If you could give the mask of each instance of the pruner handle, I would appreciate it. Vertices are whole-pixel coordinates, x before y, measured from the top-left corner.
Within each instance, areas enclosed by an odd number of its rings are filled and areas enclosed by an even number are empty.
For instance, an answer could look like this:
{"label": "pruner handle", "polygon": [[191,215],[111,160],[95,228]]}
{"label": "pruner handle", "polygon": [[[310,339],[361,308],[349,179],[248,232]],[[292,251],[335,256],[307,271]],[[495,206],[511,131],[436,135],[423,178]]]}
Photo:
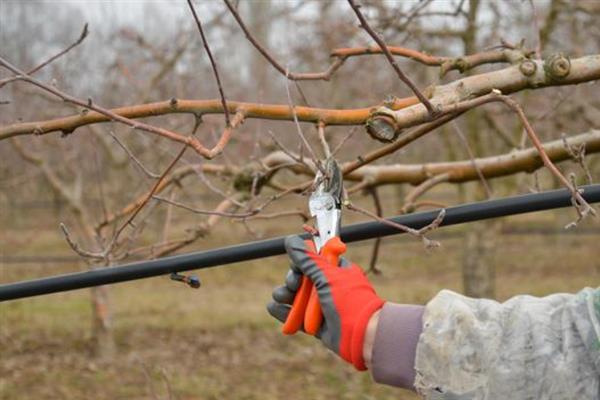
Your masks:
{"label": "pruner handle", "polygon": [[[294,334],[302,328],[306,310],[313,287],[312,281],[306,276],[302,276],[300,286],[294,298],[291,309],[282,327],[282,333],[285,335],[290,335]],[[305,243],[308,249],[309,250],[315,252],[316,250],[312,240],[306,240]]]}
{"label": "pruner handle", "polygon": [[[308,277],[302,275],[302,282],[296,294],[289,314],[282,328],[282,333],[286,335],[294,334],[304,327],[305,332],[315,336],[318,331],[322,322],[323,317],[318,297],[317,291],[312,282]],[[328,263],[335,265],[339,265],[339,256],[346,251],[346,245],[341,241],[339,237],[332,237],[323,247],[320,254],[324,256]],[[316,251],[313,242],[309,240],[305,242],[309,250]]]}
{"label": "pruner handle", "polygon": [[[322,323],[323,317],[322,311],[316,287],[313,285],[304,316],[304,328],[305,332],[311,335],[316,335]],[[346,246],[337,235],[327,241],[321,250],[321,254],[330,265],[339,266],[339,258],[346,250]]]}

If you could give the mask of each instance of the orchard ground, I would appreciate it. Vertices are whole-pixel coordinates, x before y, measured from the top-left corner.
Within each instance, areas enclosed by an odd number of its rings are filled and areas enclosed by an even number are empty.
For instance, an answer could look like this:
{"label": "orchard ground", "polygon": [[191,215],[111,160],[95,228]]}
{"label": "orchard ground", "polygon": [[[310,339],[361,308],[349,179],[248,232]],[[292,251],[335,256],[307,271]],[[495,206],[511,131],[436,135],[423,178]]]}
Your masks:
{"label": "orchard ground", "polygon": [[[114,329],[118,350],[111,360],[99,360],[93,356],[90,334],[91,312],[89,290],[82,290],[0,304],[0,399],[289,399],[416,399],[412,393],[375,384],[368,373],[357,373],[313,338],[302,335],[284,338],[277,323],[264,311],[273,287],[281,283],[288,266],[287,258],[281,256],[199,271],[203,286],[197,291],[163,277],[115,285],[110,288],[114,313]],[[521,293],[541,296],[556,292],[574,292],[586,286],[596,286],[600,283],[599,222],[586,223],[579,232],[565,232],[560,229],[573,215],[572,209],[508,218],[503,221],[505,230],[528,231],[497,236],[497,297],[500,301]],[[432,236],[441,240],[442,248],[426,252],[419,241],[405,235],[386,238],[381,249],[379,267],[384,273],[370,276],[380,296],[395,302],[424,304],[442,288],[461,291],[462,235],[469,226],[441,229]],[[54,229],[21,229],[17,232],[1,230],[3,258],[13,253],[14,248],[21,255],[72,255]],[[61,264],[39,263],[2,263],[0,281],[7,282],[76,270],[83,267],[74,262]],[[198,243],[196,250],[250,240],[240,223],[223,221],[208,239]],[[348,256],[361,265],[367,265],[371,251],[370,242],[350,244]],[[289,224],[273,221],[260,227],[264,238],[282,234],[280,227],[301,225],[295,220]]]}

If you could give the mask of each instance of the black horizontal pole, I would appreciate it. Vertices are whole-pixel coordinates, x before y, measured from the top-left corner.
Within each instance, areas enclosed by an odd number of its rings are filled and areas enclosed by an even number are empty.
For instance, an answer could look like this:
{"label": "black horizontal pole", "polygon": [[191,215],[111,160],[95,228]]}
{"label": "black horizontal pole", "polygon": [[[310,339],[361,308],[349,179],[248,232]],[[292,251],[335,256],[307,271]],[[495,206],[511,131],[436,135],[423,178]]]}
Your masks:
{"label": "black horizontal pole", "polygon": [[[14,283],[0,285],[0,301],[10,300],[134,280],[190,270],[200,269],[284,254],[284,237],[277,238],[203,251],[117,266]],[[445,226],[506,216],[566,207],[571,205],[571,194],[566,190],[556,190],[478,202],[447,208],[445,217],[441,225]],[[341,239],[347,243],[403,233],[395,228],[377,221],[347,225],[341,229]],[[438,210],[391,217],[389,220],[416,229],[422,228],[432,222],[440,212]],[[600,202],[600,184],[582,186],[584,199],[591,203]]]}

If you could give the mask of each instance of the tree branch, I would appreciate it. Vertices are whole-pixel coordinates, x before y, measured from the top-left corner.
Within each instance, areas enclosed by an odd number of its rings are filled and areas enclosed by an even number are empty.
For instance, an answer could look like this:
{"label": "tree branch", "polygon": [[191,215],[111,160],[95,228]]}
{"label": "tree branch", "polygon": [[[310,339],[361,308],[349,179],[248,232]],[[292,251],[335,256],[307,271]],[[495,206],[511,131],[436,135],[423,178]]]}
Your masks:
{"label": "tree branch", "polygon": [[192,1],[193,0],[187,0],[188,5],[192,13],[202,40],[205,49],[210,61],[215,78],[218,88],[225,117],[226,124],[226,128],[231,127],[228,108],[226,99],[215,61],[209,46],[206,38],[199,18],[198,17]]}
{"label": "tree branch", "polygon": [[403,72],[389,51],[384,41],[370,26],[361,12],[358,5],[355,4],[354,0],[347,0],[359,20],[362,28],[370,35],[384,53],[389,62],[402,82],[404,82],[413,92],[422,104],[428,111],[430,116],[433,118],[436,113],[436,110],[430,102]]}

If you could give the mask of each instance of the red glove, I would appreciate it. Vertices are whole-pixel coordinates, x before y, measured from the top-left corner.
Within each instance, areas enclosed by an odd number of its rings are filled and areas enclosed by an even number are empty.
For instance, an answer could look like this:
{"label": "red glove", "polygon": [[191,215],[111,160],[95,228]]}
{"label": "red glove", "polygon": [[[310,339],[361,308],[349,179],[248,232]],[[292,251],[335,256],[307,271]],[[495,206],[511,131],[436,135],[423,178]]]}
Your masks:
{"label": "red glove", "polygon": [[372,315],[383,306],[384,301],[378,297],[361,268],[342,259],[340,266],[330,264],[321,256],[310,250],[310,243],[306,243],[298,236],[290,236],[285,239],[286,250],[292,261],[291,270],[287,277],[285,285],[274,290],[273,295],[274,302],[268,304],[268,312],[283,323],[289,313],[294,296],[300,285],[302,274],[312,280],[317,290],[324,318],[317,335],[327,347],[355,366],[359,370],[366,370],[363,355],[364,338],[367,325]]}

